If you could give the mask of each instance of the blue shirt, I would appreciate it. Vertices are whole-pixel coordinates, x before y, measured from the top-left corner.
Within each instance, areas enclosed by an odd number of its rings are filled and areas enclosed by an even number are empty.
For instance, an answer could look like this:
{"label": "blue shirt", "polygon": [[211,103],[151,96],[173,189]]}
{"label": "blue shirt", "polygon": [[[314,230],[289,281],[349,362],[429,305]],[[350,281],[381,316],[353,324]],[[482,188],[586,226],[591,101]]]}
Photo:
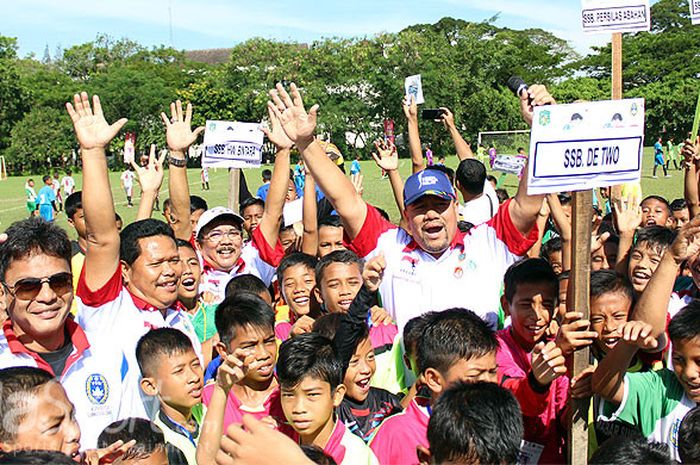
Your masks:
{"label": "blue shirt", "polygon": [[656,155],[663,155],[663,147],[661,143],[657,141],[654,145]]}
{"label": "blue shirt", "polygon": [[266,197],[267,197],[270,185],[270,183],[265,183],[259,187],[257,191],[256,196],[264,201],[266,201]]}
{"label": "blue shirt", "polygon": [[52,202],[56,202],[56,197],[54,192],[51,186],[43,186],[40,190],[37,196],[37,205],[39,205],[39,213],[42,218],[47,221],[53,221],[54,215],[54,210]]}
{"label": "blue shirt", "polygon": [[357,174],[361,172],[361,168],[360,164],[358,160],[353,160],[351,164],[350,171],[351,174]]}

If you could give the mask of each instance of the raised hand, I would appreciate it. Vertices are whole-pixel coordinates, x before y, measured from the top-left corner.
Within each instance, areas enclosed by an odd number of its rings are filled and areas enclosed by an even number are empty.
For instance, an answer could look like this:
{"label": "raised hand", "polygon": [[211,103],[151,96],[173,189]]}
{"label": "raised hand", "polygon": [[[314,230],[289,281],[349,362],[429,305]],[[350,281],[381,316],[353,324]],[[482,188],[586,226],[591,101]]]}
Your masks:
{"label": "raised hand", "polygon": [[123,456],[128,450],[136,444],[136,440],[132,440],[126,443],[121,440],[119,440],[104,448],[100,449],[94,449],[86,450],[82,455],[82,463],[86,465],[100,465],[113,463]]}
{"label": "raised hand", "polygon": [[66,108],[73,123],[75,133],[82,150],[99,149],[104,149],[118,133],[127,122],[127,118],[121,118],[110,126],[105,119],[98,95],[93,95],[93,102],[91,107],[87,92],[81,92],[81,94],[75,94],[73,98],[73,104],[66,102]]}
{"label": "raised hand", "polygon": [[452,112],[446,107],[440,107],[440,110],[442,110],[442,115],[441,113],[440,119],[447,130],[451,130],[456,128],[454,120],[454,116]]}
{"label": "raised hand", "polygon": [[570,386],[570,394],[572,398],[577,399],[587,398],[593,396],[592,382],[592,378],[596,368],[593,366],[589,366],[575,377],[571,379]]}
{"label": "raised hand", "polygon": [[629,345],[634,345],[643,350],[650,350],[658,348],[658,340],[652,334],[653,327],[650,325],[641,321],[627,321],[619,330],[622,340]]}
{"label": "raised hand", "polygon": [[634,197],[627,197],[619,202],[615,202],[613,206],[615,211],[615,219],[617,230],[620,235],[627,234],[633,234],[641,224],[642,220],[642,211],[638,199]]}
{"label": "raised hand", "polygon": [[232,354],[228,354],[224,359],[222,364],[217,372],[216,383],[221,388],[228,394],[233,385],[239,382],[245,377],[249,370],[253,370],[257,368],[257,363],[253,354],[242,349],[238,349]]}
{"label": "raised hand", "polygon": [[399,161],[397,150],[395,145],[390,141],[377,140],[374,143],[376,151],[371,154],[376,164],[385,171],[393,171],[398,169]]}
{"label": "raised hand", "polygon": [[685,260],[700,253],[700,217],[695,217],[679,229],[676,238],[671,246],[670,251],[675,261],[679,264]]}
{"label": "raised hand", "polygon": [[552,341],[546,344],[543,342],[538,343],[533,350],[532,355],[532,372],[537,382],[543,386],[548,386],[552,381],[566,373],[566,361],[561,349]]}
{"label": "raised hand", "polygon": [[291,329],[290,334],[294,336],[311,332],[315,321],[314,319],[307,315],[303,315],[295,322]]}
{"label": "raised hand", "polygon": [[161,113],[161,118],[166,128],[166,139],[168,147],[171,152],[181,152],[186,155],[188,148],[194,143],[201,132],[204,131],[204,127],[198,127],[193,131],[191,130],[192,106],[189,102],[184,113],[180,99],[170,104],[170,110],[171,116],[170,120],[164,112]]}
{"label": "raised hand", "polygon": [[690,139],[686,139],[683,146],[681,150],[681,154],[686,164],[694,163],[700,160],[700,136],[696,136],[698,137],[694,141]]}
{"label": "raised hand", "polygon": [[310,143],[313,139],[315,131],[317,119],[317,113],[319,106],[315,105],[307,112],[304,106],[302,98],[297,87],[293,82],[290,86],[290,94],[285,90],[282,84],[278,83],[275,89],[270,91],[270,95],[272,99],[272,105],[268,104],[268,108],[271,108],[279,120],[288,138],[297,145]]}
{"label": "raised hand", "polygon": [[[270,128],[263,127],[263,131],[270,141],[276,146],[278,150],[290,149],[293,145],[292,140],[288,137],[283,128],[280,120],[274,110],[275,109],[274,104],[268,101],[268,111],[270,123]],[[271,97],[274,91],[270,91]]]}
{"label": "raised hand", "polygon": [[364,283],[368,290],[372,292],[376,292],[380,286],[384,270],[386,267],[386,261],[382,252],[365,263],[364,269],[362,275]]}
{"label": "raised hand", "polygon": [[591,237],[591,254],[595,253],[605,245],[606,241],[610,238],[611,234],[609,232],[605,232],[600,235],[594,236]]}
{"label": "raised hand", "polygon": [[360,173],[358,174],[351,175],[351,181],[358,195],[362,196],[364,192],[364,188],[363,183],[364,176]]}
{"label": "raised hand", "polygon": [[598,337],[598,333],[589,330],[590,321],[582,319],[583,314],[576,312],[569,312],[564,315],[564,320],[556,335],[555,344],[561,349],[562,353],[566,356],[581,348],[592,344],[593,340]]}
{"label": "raised hand", "polygon": [[405,97],[402,103],[404,114],[407,119],[409,123],[413,123],[417,124],[418,120],[418,110],[414,95],[409,96]]}
{"label": "raised hand", "polygon": [[531,128],[533,119],[535,107],[555,103],[555,101],[545,86],[536,84],[530,87],[527,91],[521,92],[520,99],[520,108],[523,119]]}
{"label": "raised hand", "polygon": [[153,143],[150,148],[149,159],[148,164],[144,167],[137,165],[135,161],[131,161],[131,165],[134,169],[139,183],[143,192],[158,192],[162,184],[164,173],[163,166],[165,155],[165,151],[160,157],[156,157],[156,147]]}
{"label": "raised hand", "polygon": [[393,324],[393,320],[390,314],[386,310],[382,308],[377,306],[373,306],[370,310],[370,317],[372,322],[374,326],[381,325],[388,325]]}

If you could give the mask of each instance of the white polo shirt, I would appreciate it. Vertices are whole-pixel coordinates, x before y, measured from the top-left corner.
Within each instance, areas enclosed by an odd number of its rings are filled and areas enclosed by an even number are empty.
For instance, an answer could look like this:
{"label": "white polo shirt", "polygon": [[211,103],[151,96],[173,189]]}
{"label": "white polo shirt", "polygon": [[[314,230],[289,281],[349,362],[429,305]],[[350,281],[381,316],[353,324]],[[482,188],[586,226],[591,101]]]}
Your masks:
{"label": "white polo shirt", "polygon": [[146,396],[142,392],[139,385],[140,377],[140,370],[137,363],[135,351],[139,339],[151,329],[167,327],[178,329],[188,336],[198,356],[202,359],[200,342],[188,315],[179,303],[165,311],[165,317],[161,311],[130,293],[123,283],[120,269],[118,268],[112,278],[100,289],[92,292],[85,284],[84,267],[77,286],[78,311],[76,321],[91,337],[108,339],[116,335],[113,350],[119,350],[124,353],[127,370],[131,374],[125,382],[128,400],[141,407],[139,417],[152,418],[157,411],[157,399]]}
{"label": "white polo shirt", "polygon": [[375,208],[368,206],[366,221],[361,230],[349,247],[360,256],[369,259],[380,252],[384,253],[386,265],[380,289],[383,306],[392,315],[401,333],[405,324],[411,319],[430,311],[439,311],[454,307],[463,307],[473,311],[487,321],[494,330],[497,326],[499,302],[504,272],[508,267],[524,255],[534,243],[538,236],[536,226],[525,238],[512,223],[506,202],[491,220],[471,229],[467,234],[457,231],[449,248],[437,259],[422,250],[406,231],[396,227],[382,218]]}
{"label": "white polo shirt", "polygon": [[459,206],[460,220],[466,221],[476,226],[489,220],[499,211],[499,202],[495,190],[488,180],[484,182],[484,189],[482,195]]}
{"label": "white polo shirt", "polygon": [[67,319],[66,326],[74,349],[67,359],[63,373],[55,374],[50,365],[37,354],[26,348],[14,334],[11,321],[7,320],[4,324],[0,336],[0,368],[27,366],[40,368],[56,376],[64,388],[69,399],[75,406],[76,419],[81,428],[81,450],[97,448],[97,439],[102,430],[112,422],[132,416],[140,411],[127,399],[131,396],[126,392],[124,380],[129,376],[126,362],[123,352],[108,340],[88,336],[73,320]]}
{"label": "white polo shirt", "polygon": [[207,263],[198,251],[202,268],[202,272],[200,280],[199,291],[202,295],[206,292],[214,296],[214,303],[220,303],[225,297],[226,286],[233,277],[244,274],[251,274],[261,279],[266,286],[270,285],[276,273],[276,267],[272,265],[276,257],[284,254],[279,241],[275,249],[271,248],[260,231],[257,227],[252,234],[252,239],[243,246],[239,259],[234,267],[228,271],[219,270]]}

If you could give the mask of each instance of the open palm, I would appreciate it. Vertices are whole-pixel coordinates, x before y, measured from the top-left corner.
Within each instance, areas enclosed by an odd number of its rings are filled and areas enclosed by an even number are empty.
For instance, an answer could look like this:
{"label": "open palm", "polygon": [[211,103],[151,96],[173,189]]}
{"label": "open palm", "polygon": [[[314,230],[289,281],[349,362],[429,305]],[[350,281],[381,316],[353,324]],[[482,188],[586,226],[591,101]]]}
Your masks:
{"label": "open palm", "polygon": [[295,143],[305,140],[309,140],[313,138],[316,126],[318,105],[314,105],[307,113],[298,89],[293,82],[290,86],[291,97],[287,92],[282,85],[278,83],[275,90],[270,91],[272,102],[271,108],[279,120],[284,131],[290,140]]}
{"label": "open palm", "polygon": [[108,124],[104,117],[100,101],[98,95],[93,95],[93,104],[91,109],[90,101],[86,92],[79,94],[75,94],[73,104],[66,102],[66,107],[73,123],[76,136],[80,145],[81,149],[87,150],[95,148],[105,148],[126,123],[128,119],[124,118],[119,120],[111,125]]}
{"label": "open palm", "polygon": [[399,161],[397,151],[395,145],[390,142],[376,141],[374,143],[377,153],[372,153],[375,163],[382,169],[386,171],[392,171],[398,169],[398,165]]}
{"label": "open palm", "polygon": [[274,110],[274,105],[270,102],[268,102],[268,109],[270,124],[270,128],[263,128],[263,131],[267,137],[279,150],[288,149],[292,147],[293,143],[286,133],[279,118]]}
{"label": "open palm", "polygon": [[193,132],[191,128],[192,110],[192,105],[188,103],[184,113],[181,101],[179,100],[170,104],[171,119],[168,119],[164,111],[160,114],[166,128],[166,139],[169,150],[176,152],[184,152],[196,141],[198,136],[204,129],[204,127],[198,127]]}

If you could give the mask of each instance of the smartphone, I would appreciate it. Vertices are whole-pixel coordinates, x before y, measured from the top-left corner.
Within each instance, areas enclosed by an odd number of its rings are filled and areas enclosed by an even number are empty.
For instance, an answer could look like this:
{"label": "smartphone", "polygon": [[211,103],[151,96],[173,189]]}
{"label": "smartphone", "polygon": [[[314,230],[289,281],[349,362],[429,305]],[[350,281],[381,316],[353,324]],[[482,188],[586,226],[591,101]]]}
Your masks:
{"label": "smartphone", "polygon": [[421,118],[424,120],[439,120],[444,113],[444,110],[437,108],[439,109],[423,109],[421,113]]}

